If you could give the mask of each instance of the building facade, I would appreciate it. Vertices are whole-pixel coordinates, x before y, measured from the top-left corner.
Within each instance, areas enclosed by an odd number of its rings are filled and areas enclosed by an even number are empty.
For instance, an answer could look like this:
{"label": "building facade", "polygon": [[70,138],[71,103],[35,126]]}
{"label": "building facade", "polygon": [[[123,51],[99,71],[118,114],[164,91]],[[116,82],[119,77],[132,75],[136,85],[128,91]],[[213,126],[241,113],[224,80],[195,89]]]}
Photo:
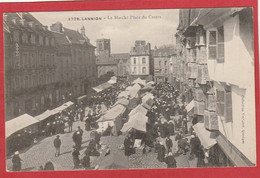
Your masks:
{"label": "building facade", "polygon": [[[210,147],[205,148],[209,154],[209,159],[213,166],[252,166],[256,164],[256,147],[255,124],[255,95],[254,72],[253,17],[252,8],[217,8],[213,9],[190,9],[180,10],[180,24],[176,35],[176,39],[179,43],[180,47],[175,60],[180,67],[180,72],[186,71],[186,79],[179,79],[180,87],[184,93],[187,100],[189,90],[191,94],[189,100],[194,100],[194,110],[193,125],[202,124],[207,131],[215,135],[213,143]],[[202,138],[201,139],[208,140],[213,138]]]}
{"label": "building facade", "polygon": [[117,75],[118,71],[117,61],[111,56],[111,48],[110,39],[97,39],[96,42],[97,50],[96,48],[96,53],[97,57],[96,60],[97,68],[97,72],[98,78],[102,77],[108,74],[109,73],[113,73],[113,75]]}
{"label": "building facade", "polygon": [[141,40],[137,40],[136,42],[135,40],[135,46],[131,48],[130,57],[130,72],[129,74],[132,79],[139,78],[137,77],[144,78],[150,77],[153,75],[154,69],[153,64],[153,60],[151,56],[151,47],[150,43],[145,44],[147,43],[146,42]]}
{"label": "building facade", "polygon": [[129,60],[130,58],[129,53],[113,53],[115,54],[111,54],[112,58],[116,61],[117,61],[117,76],[122,77],[126,77],[129,73]]}
{"label": "building facade", "polygon": [[89,40],[86,35],[84,25],[81,29],[80,32],[63,27],[61,23],[57,22],[50,27],[54,35],[57,40],[58,54],[57,65],[59,69],[57,75],[59,79],[59,85],[61,86],[61,90],[60,97],[64,100],[70,100],[74,98],[79,96],[84,95],[89,91],[92,86],[95,86],[95,82],[97,75],[96,70],[96,66],[95,47],[91,44],[90,44]]}
{"label": "building facade", "polygon": [[51,32],[29,13],[6,13],[4,16],[4,42],[5,76],[5,95],[6,117],[6,121],[25,113],[32,115],[36,115],[48,108],[54,107],[59,102],[56,98],[57,81],[55,77],[57,67],[56,64],[56,58],[55,39]]}
{"label": "building facade", "polygon": [[157,82],[168,82],[170,81],[171,71],[171,62],[170,64],[171,57],[174,53],[174,49],[173,46],[164,46],[157,48],[156,46],[152,52],[152,56],[154,64],[154,81]]}

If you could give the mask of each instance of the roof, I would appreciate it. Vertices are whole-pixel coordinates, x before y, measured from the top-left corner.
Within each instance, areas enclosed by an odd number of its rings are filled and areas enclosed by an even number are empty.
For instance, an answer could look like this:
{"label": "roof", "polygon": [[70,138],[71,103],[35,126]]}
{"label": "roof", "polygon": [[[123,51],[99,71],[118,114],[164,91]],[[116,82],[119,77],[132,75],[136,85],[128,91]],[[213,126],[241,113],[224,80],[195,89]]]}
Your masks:
{"label": "roof", "polygon": [[51,31],[55,38],[56,42],[56,44],[61,45],[69,45],[70,44],[67,38],[66,39],[66,35],[64,33],[54,32],[56,31]]}
{"label": "roof", "polygon": [[130,117],[127,123],[125,123],[121,130],[121,132],[125,133],[126,132],[130,131],[132,129],[138,130],[139,131],[146,132],[146,124],[148,121],[148,117],[143,114],[139,112],[140,113],[137,113],[131,116]]}
{"label": "roof", "polygon": [[44,120],[52,115],[52,112],[50,110],[46,110],[46,111],[39,115],[35,116],[35,120],[36,119],[40,121]]}
{"label": "roof", "polygon": [[112,86],[110,83],[106,82],[104,83],[99,85],[95,87],[93,87],[94,90],[99,93],[100,92]]}
{"label": "roof", "polygon": [[[21,20],[22,18],[19,14],[20,13],[6,13],[7,17],[5,21],[7,26],[11,29],[13,30],[17,29],[26,32],[34,32],[36,34],[44,36],[50,36],[54,35],[48,30],[45,30],[40,28],[38,29],[30,27],[32,26],[26,25],[27,26],[20,24],[22,23],[18,22],[15,24],[12,20],[14,19]],[[23,13],[23,18],[24,20],[25,18],[25,22],[34,22],[35,25],[38,25],[43,26],[40,22],[29,13]]]}
{"label": "roof", "polygon": [[129,92],[130,91],[122,91],[118,96],[118,98],[125,98],[123,97],[128,98]]}
{"label": "roof", "polygon": [[80,44],[85,43],[89,46],[94,47],[96,47],[92,45],[80,32],[70,29],[63,27],[63,32],[68,38],[71,42],[71,43]]}
{"label": "roof", "polygon": [[165,57],[170,56],[174,54],[175,54],[175,50],[173,46],[165,46],[152,50],[152,55],[155,57],[161,57],[161,56]]}
{"label": "roof", "polygon": [[130,54],[128,53],[113,53],[115,54],[111,54],[112,58],[116,60],[125,59],[129,59],[130,58]]}
{"label": "roof", "polygon": [[96,60],[96,64],[97,66],[100,65],[117,65],[117,61],[113,60]]}
{"label": "roof", "polygon": [[122,106],[127,106],[129,104],[129,100],[123,97],[124,98],[120,98],[114,105],[115,106],[119,104],[124,105]]}
{"label": "roof", "polygon": [[38,120],[31,116],[27,114],[23,114],[23,115],[17,117],[13,119],[6,122],[5,121],[5,126],[6,138],[10,136],[16,132],[21,130],[25,128],[38,122],[39,122]]}
{"label": "roof", "polygon": [[140,104],[134,108],[129,114],[129,116],[133,116],[134,115],[137,113],[141,113],[145,115],[146,115],[147,111],[147,109],[146,109],[141,105]]}
{"label": "roof", "polygon": [[244,7],[240,7],[238,8],[203,8],[199,10],[199,13],[197,17],[192,21],[191,25],[194,25],[199,24],[204,26],[209,24],[213,22],[214,20],[219,19],[223,20],[225,19],[224,16],[229,16],[234,14],[246,8]]}
{"label": "roof", "polygon": [[122,105],[118,104],[120,105],[117,105],[112,108],[105,113],[101,118],[97,120],[97,122],[112,121],[113,121],[118,117],[125,112],[126,108]]}

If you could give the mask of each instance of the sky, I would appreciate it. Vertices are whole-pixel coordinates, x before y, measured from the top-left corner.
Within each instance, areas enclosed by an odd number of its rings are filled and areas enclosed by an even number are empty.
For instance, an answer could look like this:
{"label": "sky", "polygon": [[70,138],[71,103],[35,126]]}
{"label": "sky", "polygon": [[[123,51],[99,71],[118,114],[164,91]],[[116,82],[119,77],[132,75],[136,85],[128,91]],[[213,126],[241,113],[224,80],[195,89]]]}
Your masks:
{"label": "sky", "polygon": [[[166,45],[175,43],[175,39],[174,35],[176,31],[178,24],[179,13],[178,9],[160,9],[156,10],[130,10],[96,11],[78,11],[56,12],[35,12],[31,13],[34,17],[38,19],[43,25],[47,25],[48,27],[52,24],[58,21],[62,23],[64,27],[75,30],[79,30],[84,25],[86,30],[86,34],[90,41],[95,47],[96,44],[96,40],[102,38],[109,38],[111,41],[111,49],[112,53],[129,53],[131,49],[134,45],[135,40],[144,40],[151,43],[152,48],[156,46]],[[86,20],[86,18],[97,18],[101,20]],[[79,18],[76,21],[75,18]]]}

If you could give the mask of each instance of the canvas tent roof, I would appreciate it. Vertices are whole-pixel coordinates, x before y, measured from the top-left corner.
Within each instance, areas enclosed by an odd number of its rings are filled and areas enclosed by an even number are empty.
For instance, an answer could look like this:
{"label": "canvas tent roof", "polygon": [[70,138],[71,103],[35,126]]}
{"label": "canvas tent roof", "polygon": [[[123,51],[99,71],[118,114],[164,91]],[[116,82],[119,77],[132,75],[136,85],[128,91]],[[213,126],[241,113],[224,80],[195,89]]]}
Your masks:
{"label": "canvas tent roof", "polygon": [[46,111],[39,115],[35,116],[35,120],[36,119],[40,121],[44,120],[52,115],[53,115],[53,111],[52,113],[50,110],[46,110]]}
{"label": "canvas tent roof", "polygon": [[129,92],[130,91],[125,91],[121,92],[118,96],[118,98],[124,98],[122,97],[128,98]]}
{"label": "canvas tent roof", "polygon": [[133,86],[129,86],[124,90],[126,91],[130,91],[131,90]]}
{"label": "canvas tent roof", "polygon": [[5,125],[6,138],[10,136],[16,132],[27,127],[36,123],[39,122],[38,120],[31,116],[27,114],[23,114],[23,115],[17,117],[13,119],[6,122]]}
{"label": "canvas tent roof", "polygon": [[50,111],[51,113],[52,111],[52,115],[56,114],[60,112],[61,112],[74,104],[73,102],[69,101],[56,108]]}
{"label": "canvas tent roof", "polygon": [[97,122],[101,122],[114,120],[119,116],[125,112],[126,108],[122,105],[118,104],[120,105],[117,105],[106,112],[101,118],[97,120]]}
{"label": "canvas tent roof", "polygon": [[101,170],[114,169],[129,169],[128,161],[126,157],[126,156],[122,155],[124,154],[120,152],[113,152],[108,155],[104,157],[100,161],[99,169]]}
{"label": "canvas tent roof", "polygon": [[147,111],[147,109],[146,109],[141,105],[140,104],[134,108],[129,114],[129,116],[132,116],[136,114],[137,113],[143,113],[141,114],[146,115]]}
{"label": "canvas tent roof", "polygon": [[154,99],[154,95],[152,93],[148,92],[146,92],[144,96],[142,98],[142,102],[144,102],[149,99]]}
{"label": "canvas tent roof", "polygon": [[94,90],[99,93],[100,92],[106,89],[111,87],[112,85],[110,83],[106,82],[104,83],[99,85],[95,87],[93,87]]}
{"label": "canvas tent roof", "polygon": [[130,122],[137,120],[139,120],[143,121],[147,123],[148,122],[148,118],[145,114],[138,112],[140,113],[133,114],[135,115],[130,116],[129,121]]}
{"label": "canvas tent roof", "polygon": [[153,81],[151,81],[146,84],[150,85],[154,85],[156,83]]}
{"label": "canvas tent roof", "polygon": [[115,106],[119,104],[124,105],[122,106],[127,106],[129,104],[129,100],[125,98],[121,98],[113,105]]}
{"label": "canvas tent roof", "polygon": [[217,132],[211,132],[205,129],[204,124],[205,123],[198,123],[194,125],[193,128],[196,134],[200,140],[202,145],[205,149],[208,149],[215,145],[217,143],[216,141],[216,137],[218,136]]}
{"label": "canvas tent roof", "polygon": [[144,86],[146,85],[146,81],[139,78],[138,78],[131,83],[136,84],[140,84]]}
{"label": "canvas tent roof", "polygon": [[109,84],[113,84],[117,83],[117,78],[118,77],[115,76],[111,77],[111,78],[108,82]]}
{"label": "canvas tent roof", "polygon": [[148,117],[140,113],[137,113],[131,117],[130,118],[128,122],[124,124],[124,125],[121,130],[121,132],[125,133],[133,129],[144,132],[146,132],[146,124],[148,121]]}
{"label": "canvas tent roof", "polygon": [[132,98],[136,97],[138,93],[141,88],[141,86],[140,85],[136,83],[133,87],[132,85],[132,87],[129,91],[130,98]]}

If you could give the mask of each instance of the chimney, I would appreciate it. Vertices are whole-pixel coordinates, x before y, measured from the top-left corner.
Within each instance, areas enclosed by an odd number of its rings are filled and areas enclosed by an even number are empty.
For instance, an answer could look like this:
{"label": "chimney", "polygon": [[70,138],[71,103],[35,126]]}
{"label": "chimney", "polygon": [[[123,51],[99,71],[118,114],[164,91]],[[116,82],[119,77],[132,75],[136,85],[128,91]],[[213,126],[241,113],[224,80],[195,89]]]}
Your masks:
{"label": "chimney", "polygon": [[60,22],[56,22],[56,23],[51,25],[50,27],[51,31],[60,32],[61,34],[62,30],[62,23]]}
{"label": "chimney", "polygon": [[31,22],[28,22],[28,24],[31,28],[35,28],[35,24],[32,20]]}
{"label": "chimney", "polygon": [[26,19],[20,19],[20,23],[24,26],[28,25],[27,24],[25,20]]}

